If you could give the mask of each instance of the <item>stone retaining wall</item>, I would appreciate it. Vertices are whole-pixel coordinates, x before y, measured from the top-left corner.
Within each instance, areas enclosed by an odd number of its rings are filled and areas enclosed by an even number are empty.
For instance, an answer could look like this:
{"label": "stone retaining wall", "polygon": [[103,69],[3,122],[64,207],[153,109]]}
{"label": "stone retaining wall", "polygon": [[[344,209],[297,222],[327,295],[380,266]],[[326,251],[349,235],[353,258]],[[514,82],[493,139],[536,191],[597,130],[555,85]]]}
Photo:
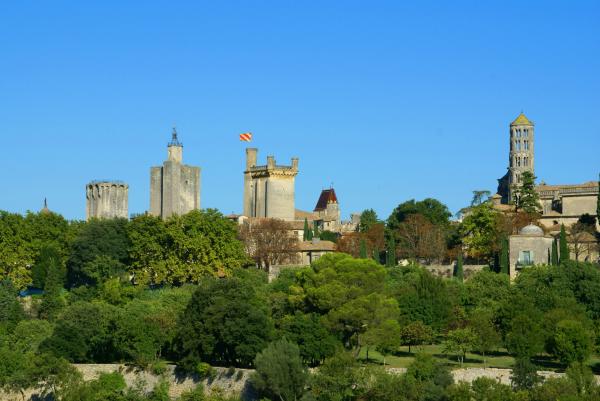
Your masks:
{"label": "stone retaining wall", "polygon": [[[96,379],[102,373],[121,372],[128,387],[135,388],[141,387],[147,392],[151,391],[162,379],[167,380],[170,385],[169,395],[173,399],[180,397],[182,393],[192,390],[201,383],[207,393],[215,391],[221,392],[227,395],[240,395],[243,400],[251,401],[257,398],[253,392],[249,383],[249,378],[253,370],[241,369],[214,368],[216,373],[212,379],[201,379],[191,376],[182,376],[175,373],[175,366],[169,365],[166,372],[162,375],[155,375],[149,372],[133,369],[121,364],[76,364],[75,366],[82,374],[85,381]],[[455,382],[471,382],[480,377],[486,377],[494,379],[504,384],[510,385],[511,369],[487,368],[464,368],[451,371]],[[6,394],[0,392],[0,401],[22,401],[21,394]],[[565,374],[547,371],[537,371],[544,378],[561,377]],[[388,368],[389,373],[403,374],[406,372],[406,368]],[[36,391],[27,391],[25,400],[35,400]],[[600,385],[600,376],[596,375],[596,380]]]}

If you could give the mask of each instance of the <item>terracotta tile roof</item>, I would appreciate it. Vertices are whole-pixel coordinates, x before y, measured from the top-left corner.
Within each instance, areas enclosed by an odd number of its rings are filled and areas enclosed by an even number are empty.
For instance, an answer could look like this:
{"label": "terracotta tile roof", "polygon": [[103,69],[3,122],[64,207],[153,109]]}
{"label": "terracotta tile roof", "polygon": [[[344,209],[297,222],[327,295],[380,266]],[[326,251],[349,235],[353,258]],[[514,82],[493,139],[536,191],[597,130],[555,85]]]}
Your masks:
{"label": "terracotta tile roof", "polygon": [[598,181],[590,181],[580,184],[553,185],[548,185],[544,183],[535,187],[538,191],[561,190],[581,188],[585,188],[587,189],[594,188],[598,188]]}
{"label": "terracotta tile roof", "polygon": [[300,243],[300,251],[335,251],[337,245],[331,241],[321,240],[319,241],[304,241]]}
{"label": "terracotta tile roof", "polygon": [[304,220],[305,218],[309,220],[310,221],[314,219],[315,217],[314,213],[312,212],[304,211],[299,209],[295,209],[295,219],[298,220]]}
{"label": "terracotta tile roof", "polygon": [[321,211],[326,209],[328,204],[331,203],[338,203],[337,197],[333,188],[331,188],[322,191],[317,203],[314,209],[314,211]]}

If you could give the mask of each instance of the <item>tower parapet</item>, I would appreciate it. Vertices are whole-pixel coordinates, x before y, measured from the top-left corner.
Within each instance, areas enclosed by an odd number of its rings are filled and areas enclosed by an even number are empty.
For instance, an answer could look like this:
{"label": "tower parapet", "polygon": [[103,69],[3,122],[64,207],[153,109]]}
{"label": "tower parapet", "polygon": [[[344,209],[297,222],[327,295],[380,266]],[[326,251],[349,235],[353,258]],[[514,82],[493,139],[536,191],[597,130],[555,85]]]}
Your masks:
{"label": "tower parapet", "polygon": [[258,149],[249,147],[246,151],[246,169],[244,173],[244,215],[250,217],[264,217],[277,218],[290,221],[295,219],[295,178],[298,173],[299,158],[292,158],[291,165],[278,165],[274,156],[268,156],[266,165],[256,166]]}

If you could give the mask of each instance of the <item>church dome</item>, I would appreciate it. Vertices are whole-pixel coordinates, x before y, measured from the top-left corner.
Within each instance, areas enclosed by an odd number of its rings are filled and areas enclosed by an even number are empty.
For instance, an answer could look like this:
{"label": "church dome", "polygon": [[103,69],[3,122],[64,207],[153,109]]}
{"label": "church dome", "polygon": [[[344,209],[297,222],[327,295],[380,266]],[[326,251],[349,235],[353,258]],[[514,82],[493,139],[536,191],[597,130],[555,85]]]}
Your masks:
{"label": "church dome", "polygon": [[519,232],[520,235],[528,235],[543,236],[544,234],[543,230],[538,226],[531,224],[522,228]]}

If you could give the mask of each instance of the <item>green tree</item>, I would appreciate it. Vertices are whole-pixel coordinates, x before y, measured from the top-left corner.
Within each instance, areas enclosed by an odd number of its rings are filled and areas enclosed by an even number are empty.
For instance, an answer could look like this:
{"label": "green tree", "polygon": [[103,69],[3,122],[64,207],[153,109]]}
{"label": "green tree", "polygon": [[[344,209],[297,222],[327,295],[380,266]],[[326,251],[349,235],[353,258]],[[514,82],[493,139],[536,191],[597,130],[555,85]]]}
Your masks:
{"label": "green tree", "polygon": [[355,259],[348,255],[339,253],[335,253],[324,256],[311,265],[311,269],[307,271],[300,277],[306,296],[307,307],[312,311],[325,315],[324,324],[339,334],[345,345],[360,350],[360,336],[368,329],[376,327],[387,319],[397,319],[398,309],[396,301],[384,295],[386,269],[371,259]]}
{"label": "green tree", "polygon": [[557,245],[556,239],[554,239],[552,243],[551,258],[551,265],[556,266],[559,264],[558,248]]}
{"label": "green tree", "polygon": [[96,268],[103,267],[103,265],[96,263],[100,257],[116,261],[123,264],[127,263],[128,255],[129,239],[127,233],[128,219],[101,219],[103,220],[92,219],[81,227],[73,243],[70,256],[67,265],[70,286],[86,285],[85,284],[93,285],[98,284],[98,279],[102,277],[101,273],[94,270]]}
{"label": "green tree", "polygon": [[250,261],[244,250],[244,245],[238,238],[237,226],[215,210],[210,209],[201,211],[196,210],[182,216],[173,216],[163,224],[155,218],[140,217],[133,220],[128,231],[132,243],[129,253],[132,259],[131,270],[135,277],[136,283],[149,284],[165,284],[180,285],[186,283],[195,283],[205,276],[229,276],[235,268],[246,266]]}
{"label": "green tree", "polygon": [[24,354],[29,353],[37,353],[41,343],[52,335],[54,327],[51,323],[45,320],[32,319],[30,320],[24,320],[18,323],[14,330],[10,339],[10,346],[11,348]]}
{"label": "green tree", "polygon": [[204,278],[199,284],[180,321],[178,332],[180,354],[184,359],[183,363],[189,369],[194,367],[200,361],[228,366],[250,367],[256,354],[266,346],[272,334],[272,324],[269,319],[266,303],[249,284],[235,277],[225,279]]}
{"label": "green tree", "polygon": [[535,189],[535,181],[536,177],[529,171],[524,171],[521,176],[521,184],[515,188],[515,202],[517,210],[521,210],[528,214],[532,215],[541,214],[541,208],[538,194]]}
{"label": "green tree", "polygon": [[0,334],[4,330],[11,332],[16,327],[19,322],[25,318],[25,314],[22,306],[17,297],[17,291],[10,281],[0,281]]}
{"label": "green tree", "polygon": [[564,224],[561,224],[561,229],[559,239],[559,247],[560,253],[559,251],[560,262],[561,264],[566,261],[570,260],[570,253],[567,240]]}
{"label": "green tree", "polygon": [[35,254],[31,246],[30,234],[21,215],[0,211],[0,281],[9,280],[16,289],[20,290],[26,288],[32,281],[30,266],[34,264]]}
{"label": "green tree", "polygon": [[400,223],[404,222],[410,214],[419,214],[423,216],[431,223],[438,226],[445,226],[449,225],[449,220],[451,214],[446,205],[435,199],[427,198],[421,201],[416,201],[413,199],[400,204],[393,211],[389,217],[387,223],[387,228],[394,231],[399,227]]}
{"label": "green tree", "polygon": [[341,352],[326,360],[323,364],[311,378],[310,386],[312,395],[316,400],[323,401],[348,401],[355,400],[359,391],[356,384],[360,382],[360,375],[356,361],[352,354]]}
{"label": "green tree", "polygon": [[360,221],[358,227],[358,231],[362,233],[366,232],[374,225],[380,223],[376,212],[372,209],[366,209],[361,213],[360,217]]}
{"label": "green tree", "polygon": [[480,353],[483,356],[484,368],[487,367],[486,358],[486,354],[498,348],[501,343],[501,337],[497,329],[493,323],[493,315],[489,312],[485,310],[475,310],[469,322],[469,326],[474,334],[473,349]]}
{"label": "green tree", "polygon": [[301,356],[305,364],[312,366],[318,365],[325,359],[333,355],[340,344],[338,340],[329,332],[321,322],[320,316],[316,313],[306,314],[297,311],[292,315],[287,315],[279,322],[281,337],[287,338],[292,342],[298,345]]}
{"label": "green tree", "polygon": [[35,382],[29,373],[30,373],[28,358],[33,356],[30,354],[24,354],[18,351],[9,349],[8,347],[2,347],[0,350],[0,389],[1,389],[7,392],[20,392],[24,401],[25,399],[24,391],[29,388],[34,386]]}
{"label": "green tree", "polygon": [[504,237],[502,240],[502,242],[500,254],[500,273],[507,275],[509,274],[509,247],[508,238]]}
{"label": "green tree", "polygon": [[382,322],[376,326],[367,330],[363,337],[363,344],[367,346],[367,351],[371,346],[383,355],[383,365],[385,366],[386,362],[385,358],[397,350],[400,345],[400,338],[401,328],[397,321],[393,319],[389,319]]}
{"label": "green tree", "polygon": [[462,367],[467,352],[471,350],[475,345],[476,337],[472,329],[468,328],[458,329],[450,331],[447,335],[444,345],[444,353],[448,353],[456,355],[461,367]]}
{"label": "green tree", "polygon": [[282,401],[294,401],[300,399],[303,393],[308,377],[307,369],[303,365],[298,346],[290,342],[284,338],[271,343],[261,352],[256,356],[254,363],[256,370],[251,379],[252,383],[258,391],[272,399],[278,399]]}
{"label": "green tree", "polygon": [[463,260],[462,251],[459,251],[457,258],[457,260],[453,273],[453,277],[457,280],[461,282],[464,280],[463,264]]}
{"label": "green tree", "polygon": [[552,354],[560,360],[563,364],[569,365],[576,362],[581,363],[585,362],[590,356],[592,352],[593,344],[592,337],[589,331],[585,328],[581,322],[573,320],[563,320],[558,323],[552,337],[551,344],[551,348]]}
{"label": "green tree", "polygon": [[459,232],[461,236],[467,252],[472,256],[489,258],[498,250],[498,246],[501,242],[501,238],[505,235],[501,226],[501,217],[500,213],[496,211],[490,203],[486,202],[478,206],[471,208],[468,214],[463,220],[459,227]]}
{"label": "green tree", "polygon": [[543,380],[537,373],[537,366],[531,362],[530,358],[526,357],[518,357],[515,361],[512,371],[511,378],[511,382],[514,389],[519,390],[530,390]]}
{"label": "green tree", "polygon": [[508,350],[511,354],[518,358],[529,358],[543,351],[545,338],[543,330],[536,318],[533,314],[523,311],[511,320],[511,325],[510,330],[506,335],[505,343]]}
{"label": "green tree", "polygon": [[318,223],[319,222],[315,221],[313,223],[313,237],[319,238],[320,237],[319,226],[318,228]]}
{"label": "green tree", "polygon": [[400,339],[402,344],[409,346],[409,353],[411,353],[411,346],[419,346],[431,341],[433,337],[433,333],[430,327],[429,327],[424,324],[420,320],[416,320],[418,321],[411,322],[401,328],[400,333]]}
{"label": "green tree", "polygon": [[57,319],[53,335],[40,345],[40,350],[44,352],[49,351],[57,356],[65,358],[72,362],[83,363],[91,362],[96,363],[114,362],[118,357],[114,344],[113,330],[115,318],[118,312],[115,308],[105,304],[99,303],[77,302],[64,309]]}

